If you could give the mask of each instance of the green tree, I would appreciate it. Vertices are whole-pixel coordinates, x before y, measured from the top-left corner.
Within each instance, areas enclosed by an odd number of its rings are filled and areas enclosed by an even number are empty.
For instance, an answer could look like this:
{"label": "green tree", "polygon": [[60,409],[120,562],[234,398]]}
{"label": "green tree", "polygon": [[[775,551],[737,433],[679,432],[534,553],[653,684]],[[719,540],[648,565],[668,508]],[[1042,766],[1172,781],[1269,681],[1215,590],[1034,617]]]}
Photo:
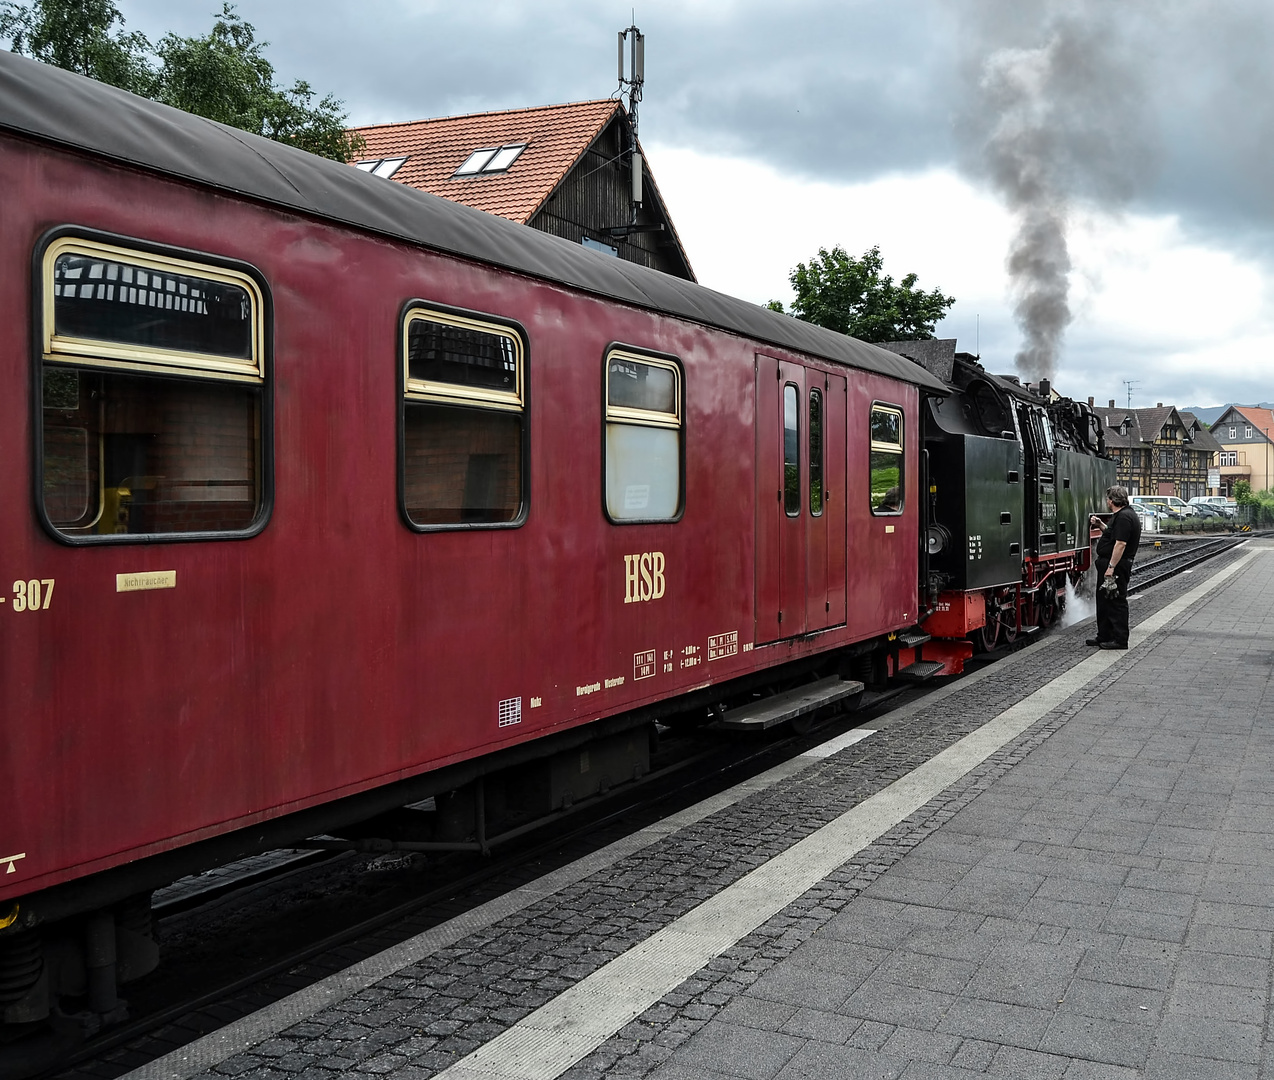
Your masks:
{"label": "green tree", "polygon": [[147,96],[153,92],[154,74],[149,63],[150,43],[142,33],[123,33],[124,18],[111,0],[35,0],[29,8],[6,0],[0,6],[0,37],[11,41],[11,51]]}
{"label": "green tree", "polygon": [[[801,319],[870,342],[933,338],[935,325],[955,302],[955,298],[944,295],[937,289],[925,292],[916,288],[917,274],[908,274],[896,284],[891,276],[883,273],[883,261],[879,247],[870,248],[861,258],[853,258],[839,245],[830,249],[820,248],[817,256],[806,263],[799,263],[788,278],[796,294],[790,313]],[[783,311],[782,303],[771,301],[768,306],[773,310]]]}
{"label": "green tree", "polygon": [[268,43],[256,41],[254,28],[235,13],[233,5],[226,2],[210,33],[201,37],[182,37],[169,33],[154,48],[161,63],[154,97],[166,104],[324,156],[347,162],[362,149],[361,139],[347,134],[340,101],[329,95],[314,103],[314,92],[307,82],[297,80],[289,90],[276,86],[274,68],[262,51]]}
{"label": "green tree", "polygon": [[1253,495],[1250,482],[1245,480],[1240,480],[1235,482],[1233,489],[1233,494],[1237,505],[1245,505],[1257,502],[1257,498]]}
{"label": "green tree", "polygon": [[298,80],[290,89],[276,86],[274,68],[263,52],[268,43],[256,41],[255,29],[236,14],[233,5],[226,2],[207,36],[183,37],[169,33],[155,46],[141,33],[123,33],[124,19],[111,0],[35,0],[28,6],[7,0],[0,1],[0,37],[10,40],[12,51],[60,66],[187,111],[346,163],[363,150],[362,139],[347,133],[340,101],[328,94],[317,101],[309,83]]}

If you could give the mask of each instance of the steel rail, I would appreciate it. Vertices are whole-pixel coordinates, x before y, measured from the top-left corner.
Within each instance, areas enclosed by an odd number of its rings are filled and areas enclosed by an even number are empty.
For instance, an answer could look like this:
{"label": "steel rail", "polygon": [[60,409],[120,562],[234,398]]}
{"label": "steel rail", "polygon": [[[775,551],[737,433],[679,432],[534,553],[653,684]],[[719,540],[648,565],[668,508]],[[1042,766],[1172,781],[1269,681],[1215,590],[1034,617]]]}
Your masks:
{"label": "steel rail", "polygon": [[[1203,563],[1247,542],[1251,536],[1244,536],[1215,541],[1207,545],[1204,551],[1195,550],[1179,553],[1151,562],[1140,568],[1142,572],[1138,573],[1139,568],[1135,564],[1130,581],[1130,588],[1134,585],[1140,590],[1149,589],[1185,571]],[[1172,562],[1177,564],[1146,576],[1146,572],[1151,571],[1167,562]]]}

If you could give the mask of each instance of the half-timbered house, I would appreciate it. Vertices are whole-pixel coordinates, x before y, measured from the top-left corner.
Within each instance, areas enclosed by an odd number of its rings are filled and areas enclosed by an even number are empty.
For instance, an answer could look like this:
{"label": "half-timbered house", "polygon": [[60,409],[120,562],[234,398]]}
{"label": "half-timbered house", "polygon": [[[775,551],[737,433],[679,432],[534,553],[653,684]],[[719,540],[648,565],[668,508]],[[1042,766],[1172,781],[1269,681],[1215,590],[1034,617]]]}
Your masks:
{"label": "half-timbered house", "polygon": [[1208,469],[1213,466],[1220,448],[1204,426],[1193,415],[1159,403],[1153,408],[1130,409],[1117,407],[1113,398],[1106,408],[1094,406],[1102,421],[1107,450],[1118,462],[1118,481],[1134,495],[1173,495],[1185,500],[1208,494]]}

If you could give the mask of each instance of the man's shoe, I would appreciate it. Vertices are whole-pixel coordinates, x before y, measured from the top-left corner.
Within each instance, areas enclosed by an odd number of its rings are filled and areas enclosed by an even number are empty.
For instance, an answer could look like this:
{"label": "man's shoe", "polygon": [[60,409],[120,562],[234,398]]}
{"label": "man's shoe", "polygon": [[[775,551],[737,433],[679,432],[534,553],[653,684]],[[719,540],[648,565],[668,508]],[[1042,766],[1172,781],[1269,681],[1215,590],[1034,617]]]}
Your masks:
{"label": "man's shoe", "polygon": [[1098,647],[1105,650],[1125,650],[1128,648],[1127,644],[1121,644],[1114,642],[1099,642]]}
{"label": "man's shoe", "polygon": [[1098,638],[1090,638],[1085,640],[1085,645],[1090,647],[1097,646],[1101,644]]}

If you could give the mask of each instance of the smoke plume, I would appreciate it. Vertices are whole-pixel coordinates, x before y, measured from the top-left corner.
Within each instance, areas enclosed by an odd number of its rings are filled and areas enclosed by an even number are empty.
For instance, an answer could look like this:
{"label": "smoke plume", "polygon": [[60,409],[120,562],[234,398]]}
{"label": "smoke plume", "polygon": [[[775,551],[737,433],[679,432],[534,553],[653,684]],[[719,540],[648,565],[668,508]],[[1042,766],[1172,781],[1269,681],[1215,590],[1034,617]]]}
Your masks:
{"label": "smoke plume", "polygon": [[969,111],[965,126],[971,167],[991,184],[1013,215],[1015,227],[1006,260],[1016,319],[1024,338],[1015,361],[1021,374],[1032,380],[1054,377],[1072,311],[1069,298],[1072,263],[1068,246],[1068,223],[1081,205],[1117,212],[1135,192],[1151,158],[1143,115],[1140,70],[1123,47],[1122,27],[1107,0],[1053,1],[1034,5],[1010,3],[979,4],[968,24]]}

